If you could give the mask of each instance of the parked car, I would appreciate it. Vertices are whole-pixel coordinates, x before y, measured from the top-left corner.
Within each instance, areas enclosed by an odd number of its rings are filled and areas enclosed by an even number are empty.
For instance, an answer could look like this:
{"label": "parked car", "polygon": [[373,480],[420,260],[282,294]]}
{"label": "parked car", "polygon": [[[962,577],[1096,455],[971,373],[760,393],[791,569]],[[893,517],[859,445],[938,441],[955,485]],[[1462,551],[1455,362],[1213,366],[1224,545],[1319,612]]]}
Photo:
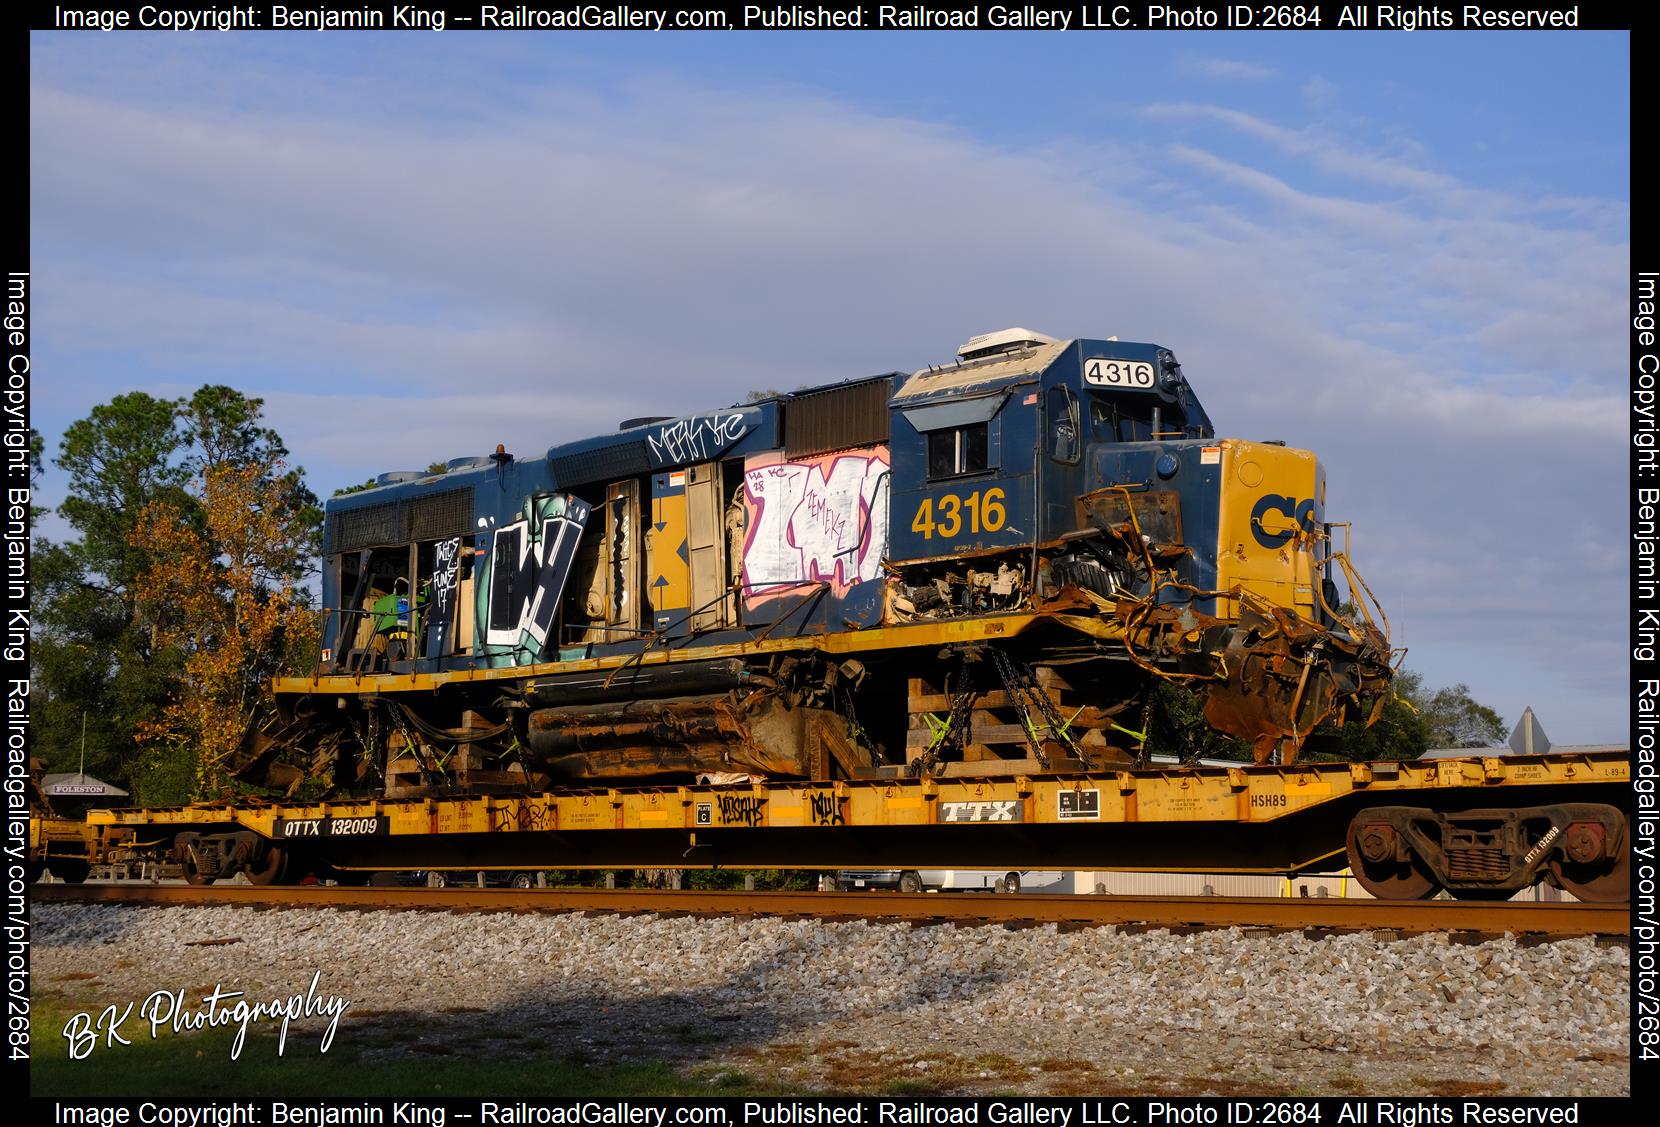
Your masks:
{"label": "parked car", "polygon": [[441,888],[453,886],[460,887],[478,887],[482,881],[484,887],[507,887],[526,889],[544,886],[538,879],[539,874],[530,871],[490,870],[407,870],[374,873],[368,883],[375,886],[395,886]]}
{"label": "parked car", "polygon": [[1068,892],[1065,873],[1056,871],[949,870],[844,870],[835,874],[834,887],[842,891],[883,888],[906,892],[935,892],[970,891],[1015,894],[1025,891]]}

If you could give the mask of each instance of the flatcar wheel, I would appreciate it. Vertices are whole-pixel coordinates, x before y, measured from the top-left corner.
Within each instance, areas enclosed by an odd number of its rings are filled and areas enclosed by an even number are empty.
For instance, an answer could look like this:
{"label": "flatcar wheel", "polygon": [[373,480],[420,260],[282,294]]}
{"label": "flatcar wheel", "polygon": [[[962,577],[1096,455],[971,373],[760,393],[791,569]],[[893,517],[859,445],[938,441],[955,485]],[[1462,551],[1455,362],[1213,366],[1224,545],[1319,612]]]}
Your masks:
{"label": "flatcar wheel", "polygon": [[199,838],[199,834],[190,832],[177,835],[174,840],[174,855],[182,867],[184,879],[191,885],[204,885],[213,883],[214,878],[206,875],[200,870],[192,847]]}
{"label": "flatcar wheel", "polygon": [[248,866],[245,870],[247,878],[251,884],[262,886],[282,883],[286,868],[287,857],[285,851],[274,847],[269,847],[263,864]]}
{"label": "flatcar wheel", "polygon": [[1395,900],[1418,900],[1431,898],[1440,886],[1415,857],[1403,862],[1393,858],[1391,847],[1373,851],[1387,854],[1382,860],[1372,860],[1367,857],[1365,834],[1387,833],[1392,840],[1394,830],[1384,823],[1365,823],[1358,817],[1350,825],[1346,838],[1347,854],[1351,870],[1361,886],[1378,899]]}
{"label": "flatcar wheel", "polygon": [[1579,863],[1559,857],[1552,859],[1549,864],[1550,871],[1560,886],[1581,901],[1592,902],[1629,902],[1631,897],[1630,848],[1630,828],[1628,818],[1615,857],[1588,863]]}

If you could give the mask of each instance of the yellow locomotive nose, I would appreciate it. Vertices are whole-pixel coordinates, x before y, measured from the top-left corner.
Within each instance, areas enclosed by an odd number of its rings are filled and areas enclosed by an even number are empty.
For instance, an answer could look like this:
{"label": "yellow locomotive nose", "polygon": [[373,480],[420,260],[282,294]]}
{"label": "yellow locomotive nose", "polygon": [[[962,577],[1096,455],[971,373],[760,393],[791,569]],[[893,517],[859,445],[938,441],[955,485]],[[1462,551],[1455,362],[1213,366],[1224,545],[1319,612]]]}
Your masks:
{"label": "yellow locomotive nose", "polygon": [[[1314,453],[1279,444],[1222,439],[1215,446],[1220,481],[1216,557],[1217,617],[1235,622],[1219,652],[1218,682],[1210,687],[1204,716],[1216,728],[1252,742],[1257,763],[1265,763],[1277,746],[1286,763],[1295,757],[1303,739],[1320,725],[1354,719],[1370,722],[1386,695],[1391,676],[1387,622],[1380,609],[1374,618],[1365,588],[1343,553],[1334,553],[1325,522],[1325,473]],[[1339,605],[1332,571],[1342,571],[1351,595]]]}

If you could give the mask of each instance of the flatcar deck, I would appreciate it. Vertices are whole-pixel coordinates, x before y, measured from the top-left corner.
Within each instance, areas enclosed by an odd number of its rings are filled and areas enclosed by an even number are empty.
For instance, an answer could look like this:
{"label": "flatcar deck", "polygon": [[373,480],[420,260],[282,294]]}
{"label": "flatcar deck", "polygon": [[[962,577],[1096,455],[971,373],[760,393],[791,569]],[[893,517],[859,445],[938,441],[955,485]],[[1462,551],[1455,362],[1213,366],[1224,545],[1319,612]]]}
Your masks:
{"label": "flatcar deck", "polygon": [[1284,872],[1313,868],[1343,853],[1346,828],[1356,810],[1394,804],[1447,810],[1571,801],[1629,806],[1630,759],[1624,751],[1542,756],[1489,756],[1423,761],[1125,771],[986,779],[923,778],[613,789],[524,796],[492,795],[391,800],[221,805],[92,812],[92,824],[154,837],[188,829],[210,832],[245,829],[300,851],[325,849],[333,865],[343,870],[406,867],[857,867],[875,863],[888,867],[1090,868],[1151,871]]}

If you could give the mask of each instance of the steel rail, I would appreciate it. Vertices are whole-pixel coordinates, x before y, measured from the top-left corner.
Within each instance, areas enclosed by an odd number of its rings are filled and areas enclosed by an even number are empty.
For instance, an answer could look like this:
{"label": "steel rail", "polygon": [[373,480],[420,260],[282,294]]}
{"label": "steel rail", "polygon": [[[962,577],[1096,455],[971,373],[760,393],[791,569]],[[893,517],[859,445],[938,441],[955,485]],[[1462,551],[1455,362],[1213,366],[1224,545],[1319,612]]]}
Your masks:
{"label": "steel rail", "polygon": [[383,887],[103,884],[37,884],[29,890],[34,901],[46,903],[83,902],[146,905],[231,905],[267,908],[396,909],[452,911],[573,912],[737,917],[774,916],[963,925],[1038,926],[1048,924],[1087,926],[1128,925],[1209,929],[1231,927],[1327,931],[1458,932],[1553,936],[1630,936],[1630,905],[1520,902],[1402,901],[1322,898],[1130,897],[1120,896],[775,892],[566,889],[530,890],[456,887],[441,889]]}

